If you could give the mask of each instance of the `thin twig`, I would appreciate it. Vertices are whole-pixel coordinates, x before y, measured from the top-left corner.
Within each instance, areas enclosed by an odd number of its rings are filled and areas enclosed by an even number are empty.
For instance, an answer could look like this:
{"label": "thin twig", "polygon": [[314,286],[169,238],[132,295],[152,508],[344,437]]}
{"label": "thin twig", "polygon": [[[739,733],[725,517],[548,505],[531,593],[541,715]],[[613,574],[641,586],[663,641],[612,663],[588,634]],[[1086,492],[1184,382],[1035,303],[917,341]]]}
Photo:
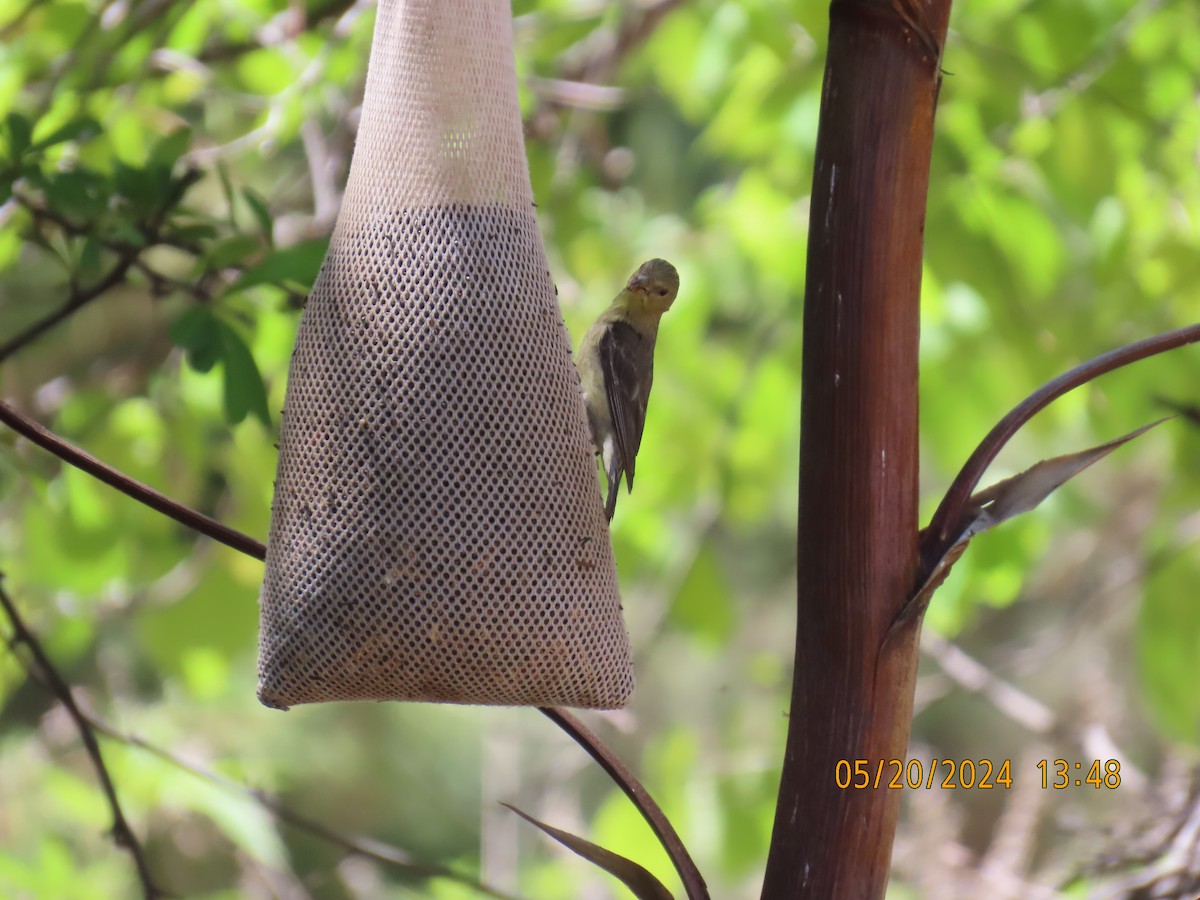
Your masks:
{"label": "thin twig", "polygon": [[[77,710],[93,732],[118,742],[144,751],[179,769],[228,791],[248,798],[263,808],[281,823],[339,847],[352,854],[397,867],[410,876],[425,878],[441,878],[459,883],[498,900],[519,900],[516,896],[498,891],[472,878],[440,865],[415,862],[400,849],[383,842],[344,835],[292,809],[267,792],[247,786],[175,755],[169,751],[133,734],[122,732],[91,714]],[[21,660],[28,674],[59,696],[54,682],[63,683],[61,676],[47,659],[38,658],[37,665]],[[28,629],[15,618],[13,643],[28,643]],[[11,601],[3,604],[9,609]]]}
{"label": "thin twig", "polygon": [[[6,403],[0,402],[0,420],[67,463],[78,467],[131,497],[199,532],[259,560],[266,559],[266,545],[179,503],[95,459],[16,411]],[[688,893],[689,900],[707,900],[709,895],[703,878],[668,819],[634,775],[604,743],[565,709],[543,707],[539,710],[588,752],[630,799],[649,824],[672,860]]]}
{"label": "thin twig", "polygon": [[153,242],[139,244],[113,237],[106,237],[97,233],[96,222],[78,222],[48,207],[42,206],[27,196],[19,192],[14,192],[13,201],[26,210],[33,218],[36,223],[50,223],[56,226],[66,234],[76,237],[94,237],[101,246],[117,254],[144,251],[156,246],[170,247],[199,257],[203,252],[203,248],[197,243],[168,234],[155,234]]}
{"label": "thin twig", "polygon": [[0,602],[11,624],[13,633],[9,645],[25,644],[36,664],[42,682],[63,705],[76,725],[86,752],[95,769],[113,818],[112,837],[117,846],[127,851],[133,859],[144,898],[154,900],[166,896],[155,884],[142,847],[124,814],[109,772],[103,760],[92,724],[76,703],[69,686],[57,671],[34,634],[29,630],[4,587],[0,577]]}
{"label": "thin twig", "polygon": [[201,302],[211,302],[213,298],[212,294],[203,287],[201,282],[184,281],[158,271],[140,259],[134,266],[148,281],[152,295],[158,297],[165,296],[174,292],[184,293]]}
{"label": "thin twig", "polygon": [[234,549],[261,560],[265,558],[266,549],[264,544],[250,537],[176,501],[102,462],[58,436],[4,402],[0,400],[0,423],[4,424],[65,462],[91,475],[138,501],[186,526]]}
{"label": "thin twig", "polygon": [[[190,187],[203,176],[198,169],[187,170],[173,181],[152,220],[140,224],[147,240],[144,247],[112,245],[117,251],[117,262],[107,275],[88,288],[82,290],[73,284],[71,294],[60,308],[46,317],[34,323],[12,338],[0,345],[0,363],[123,281],[143,251],[157,245],[173,243],[162,238],[159,233],[166,218]],[[68,233],[79,234],[88,232],[73,230],[80,227],[49,210],[37,207],[24,198],[17,198],[37,218],[49,219]]]}
{"label": "thin twig", "polygon": [[979,693],[1004,715],[1033,734],[1046,735],[1058,728],[1059,724],[1053,711],[1043,703],[996,675],[984,665],[951,641],[928,629],[922,636],[922,650],[935,660],[948,678],[966,691]]}
{"label": "thin twig", "polygon": [[80,309],[118,284],[123,280],[137,258],[137,252],[126,252],[119,257],[116,265],[104,277],[89,288],[73,292],[69,298],[59,309],[28,327],[9,340],[0,345],[0,364]]}
{"label": "thin twig", "polygon": [[147,752],[168,764],[228,791],[248,798],[263,808],[281,823],[343,849],[349,854],[359,856],[397,867],[409,875],[422,878],[444,878],[472,888],[484,895],[504,900],[518,900],[515,896],[490,887],[466,875],[436,864],[415,862],[403,850],[383,842],[342,834],[289,807],[267,792],[241,783],[200,765],[186,760],[138,736],[120,731],[93,716],[87,718],[95,731],[115,741]]}
{"label": "thin twig", "polygon": [[[555,79],[560,85],[574,85],[569,92],[539,90],[532,84],[537,102],[524,121],[536,130],[542,110],[563,107],[569,110],[561,130],[562,136],[556,155],[555,183],[565,182],[577,166],[579,157],[585,157],[592,167],[603,175],[602,161],[608,146],[595,146],[592,141],[607,145],[579,114],[582,110],[594,104],[579,104],[582,95],[596,99],[595,88],[605,93],[605,106],[612,108],[621,105],[621,91],[602,83],[611,79],[623,60],[650,38],[666,16],[685,0],[658,0],[639,9],[630,8],[613,29],[602,27],[596,29],[561,56],[562,61]],[[590,94],[584,93],[588,85],[594,89]]]}
{"label": "thin twig", "polygon": [[921,545],[922,571],[916,584],[924,584],[933,568],[955,542],[961,531],[960,525],[970,497],[989,465],[1013,436],[1037,413],[1056,399],[1104,374],[1132,363],[1200,340],[1200,325],[1192,325],[1120,347],[1087,361],[1043,385],[1023,400],[998,422],[973,452],[948,489],[922,536]]}
{"label": "thin twig", "polygon": [[562,708],[539,707],[540,711],[573,739],[603,768],[628,797],[645,819],[668,854],[678,873],[690,900],[707,900],[709,893],[703,877],[668,819],[636,777],[607,746],[578,719]]}
{"label": "thin twig", "polygon": [[569,81],[592,82],[609,79],[628,55],[637,49],[649,39],[669,13],[682,4],[685,0],[655,0],[657,1],[623,17],[613,32],[599,28],[586,38],[582,44],[596,43],[596,47],[586,47],[584,58],[563,68],[559,76]]}

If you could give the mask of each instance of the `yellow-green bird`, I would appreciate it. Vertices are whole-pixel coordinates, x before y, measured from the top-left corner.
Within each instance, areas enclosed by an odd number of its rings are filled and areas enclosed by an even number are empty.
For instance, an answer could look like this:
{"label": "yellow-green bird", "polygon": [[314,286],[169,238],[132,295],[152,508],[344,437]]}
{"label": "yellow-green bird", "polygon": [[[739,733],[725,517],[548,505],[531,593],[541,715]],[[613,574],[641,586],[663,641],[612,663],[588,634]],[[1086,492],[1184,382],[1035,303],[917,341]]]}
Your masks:
{"label": "yellow-green bird", "polygon": [[675,267],[665,260],[655,258],[643,263],[612,302],[585,334],[575,354],[575,362],[579,375],[593,441],[602,462],[607,482],[605,513],[610,522],[613,516],[622,472],[631,491],[653,377],[653,355],[660,319],[676,298],[679,286],[679,277]]}

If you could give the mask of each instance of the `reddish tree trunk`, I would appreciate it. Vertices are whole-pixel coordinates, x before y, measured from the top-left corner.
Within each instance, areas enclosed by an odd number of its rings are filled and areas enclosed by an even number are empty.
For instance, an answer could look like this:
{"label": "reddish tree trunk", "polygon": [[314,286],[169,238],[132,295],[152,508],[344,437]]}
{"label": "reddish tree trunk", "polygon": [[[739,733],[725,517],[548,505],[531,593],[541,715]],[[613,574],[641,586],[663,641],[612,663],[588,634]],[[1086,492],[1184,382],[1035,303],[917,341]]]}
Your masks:
{"label": "reddish tree trunk", "polygon": [[[917,627],[906,628],[883,648],[884,639],[914,584],[917,566],[918,386],[919,297],[924,219],[940,59],[950,0],[876,0],[833,2],[812,196],[804,327],[798,565],[798,630],[790,727],[763,898],[878,898],[884,896],[901,793],[885,786],[896,769],[886,761],[906,759],[917,658]],[[864,760],[872,787],[839,789],[834,776],[840,761]],[[882,762],[883,777],[878,788],[872,785]]]}

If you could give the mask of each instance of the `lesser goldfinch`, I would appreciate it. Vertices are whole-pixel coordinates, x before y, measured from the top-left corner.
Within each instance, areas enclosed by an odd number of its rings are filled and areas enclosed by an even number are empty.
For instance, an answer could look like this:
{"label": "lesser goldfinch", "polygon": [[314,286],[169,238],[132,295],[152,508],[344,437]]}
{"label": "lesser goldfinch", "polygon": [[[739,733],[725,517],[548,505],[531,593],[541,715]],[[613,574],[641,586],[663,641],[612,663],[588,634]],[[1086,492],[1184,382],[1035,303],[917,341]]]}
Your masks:
{"label": "lesser goldfinch", "polygon": [[679,277],[675,267],[665,260],[655,258],[643,263],[631,277],[625,287],[584,335],[575,354],[575,364],[578,371],[594,445],[603,465],[607,483],[605,510],[608,521],[612,520],[622,473],[631,491],[653,376],[653,355],[660,319],[676,298],[679,286]]}

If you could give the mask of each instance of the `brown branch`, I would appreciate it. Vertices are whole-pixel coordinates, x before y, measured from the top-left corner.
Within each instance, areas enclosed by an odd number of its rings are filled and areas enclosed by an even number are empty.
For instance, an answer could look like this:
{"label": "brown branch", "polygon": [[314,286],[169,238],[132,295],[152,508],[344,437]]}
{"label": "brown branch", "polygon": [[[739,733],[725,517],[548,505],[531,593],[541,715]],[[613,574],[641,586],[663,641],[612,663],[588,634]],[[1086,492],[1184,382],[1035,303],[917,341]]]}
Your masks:
{"label": "brown branch", "polygon": [[583,59],[565,67],[559,77],[569,81],[592,82],[609,79],[628,55],[648,41],[668,14],[685,0],[657,0],[622,18],[618,24],[615,33],[593,32],[588,41],[597,41],[600,45]]}
{"label": "brown branch", "polygon": [[198,257],[204,251],[198,244],[169,235],[155,234],[153,241],[138,245],[117,239],[98,235],[96,224],[91,222],[77,222],[54,210],[38,204],[24,194],[14,193],[13,200],[27,211],[34,219],[36,223],[48,222],[56,226],[68,235],[75,237],[95,236],[101,246],[119,255],[128,252],[136,253],[157,246],[171,247]]}
{"label": "brown branch", "polygon": [[87,473],[136,500],[184,525],[234,549],[261,560],[265,558],[266,549],[264,544],[244,534],[178,502],[102,462],[56,435],[0,400],[0,423],[4,424],[65,462]]}
{"label": "brown branch", "polygon": [[606,745],[577,718],[562,708],[540,707],[540,711],[573,739],[601,766],[628,797],[647,822],[674,864],[690,900],[707,900],[709,894],[704,879],[666,816],[636,777]]}
{"label": "brown branch", "polygon": [[0,364],[4,361],[54,327],[84,306],[88,304],[121,282],[135,262],[138,255],[134,252],[126,252],[120,256],[117,263],[106,276],[87,289],[73,291],[70,297],[59,309],[28,327],[0,345]]}
{"label": "brown branch", "polygon": [[[169,190],[151,220],[139,225],[147,238],[145,246],[138,247],[109,242],[104,244],[117,252],[117,263],[104,277],[88,288],[82,290],[73,284],[71,294],[59,309],[28,327],[17,335],[0,345],[0,363],[123,281],[130,270],[139,260],[140,254],[152,246],[174,243],[160,236],[159,232],[166,217],[191,186],[203,176],[199,170],[190,169],[174,179]],[[46,219],[52,221],[69,234],[90,234],[89,226],[80,226],[46,208],[37,207],[26,198],[17,197],[17,201],[27,208],[36,219]]]}
{"label": "brown branch", "polygon": [[39,679],[63,705],[76,725],[86,752],[92,763],[111,812],[113,823],[111,831],[114,842],[129,853],[135,865],[143,896],[148,900],[156,900],[166,895],[156,886],[140,843],[125,817],[110,774],[104,762],[91,722],[76,703],[70,688],[52,663],[34,634],[29,630],[3,586],[0,575],[0,602],[11,624],[13,633],[9,641],[11,648],[23,643],[29,650],[39,674]]}
{"label": "brown branch", "polygon": [[[69,464],[75,466],[134,499],[168,516],[186,526],[259,560],[265,559],[266,549],[264,544],[201,513],[191,509],[95,459],[16,411],[6,403],[0,402],[0,421]],[[447,868],[434,865],[413,863],[400,851],[383,844],[367,843],[338,833],[292,810],[264,792],[243,786],[174,757],[166,751],[139,738],[119,732],[98,720],[88,717],[76,708],[75,713],[82,715],[94,730],[127,744],[141,748],[213,782],[252,797],[282,822],[321,838],[353,853],[403,867],[411,874],[423,877],[441,877],[459,882],[500,900],[513,900],[512,895],[505,894]],[[25,639],[23,630],[5,598],[1,598],[13,621],[17,634],[13,641]],[[61,680],[43,659],[39,649],[35,651],[40,667],[50,673],[49,678]]]}
{"label": "brown branch", "polygon": [[[16,411],[6,403],[0,401],[0,421],[64,461],[96,477],[130,497],[217,541],[259,560],[265,559],[266,547],[263,543],[183,505],[101,462]],[[626,794],[645,818],[672,860],[688,892],[689,900],[702,900],[708,896],[704,880],[669,821],[638,780],[604,743],[572,715],[563,709],[540,708],[541,712],[561,728],[593,757]]]}
{"label": "brown branch", "polygon": [[998,422],[972,453],[948,489],[922,536],[921,549],[922,570],[916,584],[923,584],[934,567],[957,539],[970,497],[989,465],[1013,436],[1037,413],[1056,399],[1104,374],[1138,361],[1200,340],[1200,325],[1192,325],[1120,347],[1087,361],[1043,385],[1024,399]]}
{"label": "brown branch", "polygon": [[204,278],[197,282],[185,281],[163,273],[143,261],[140,260],[133,265],[148,281],[152,297],[164,297],[176,292],[187,295],[202,303],[210,303],[213,299],[212,293],[204,288]]}

